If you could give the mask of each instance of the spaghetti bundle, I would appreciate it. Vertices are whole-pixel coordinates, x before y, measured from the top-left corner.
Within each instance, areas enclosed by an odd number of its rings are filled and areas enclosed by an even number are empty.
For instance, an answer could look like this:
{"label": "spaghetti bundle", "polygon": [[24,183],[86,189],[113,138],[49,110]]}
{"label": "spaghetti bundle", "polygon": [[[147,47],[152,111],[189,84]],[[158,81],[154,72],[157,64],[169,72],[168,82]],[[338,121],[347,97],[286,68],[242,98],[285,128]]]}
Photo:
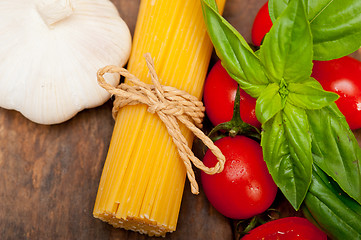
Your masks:
{"label": "spaghetti bundle", "polygon": [[[166,128],[156,114],[148,113],[146,105],[136,105],[122,107],[117,115],[113,133],[108,153],[104,167],[93,212],[94,216],[115,226],[144,233],[153,236],[163,236],[168,232],[175,231],[183,192],[186,173],[183,161],[179,158],[177,149],[168,133]],[[162,85],[171,86],[184,91],[200,99],[207,70],[212,51],[212,45],[207,33],[202,13],[200,0],[181,0],[165,1],[141,0],[137,23],[134,36],[132,52],[128,64],[128,71],[136,76],[144,82],[150,85],[151,81],[143,55],[148,52],[153,56],[156,70]],[[189,145],[192,146],[193,134],[182,125],[181,130]],[[226,0],[218,0],[218,5],[221,11]]]}

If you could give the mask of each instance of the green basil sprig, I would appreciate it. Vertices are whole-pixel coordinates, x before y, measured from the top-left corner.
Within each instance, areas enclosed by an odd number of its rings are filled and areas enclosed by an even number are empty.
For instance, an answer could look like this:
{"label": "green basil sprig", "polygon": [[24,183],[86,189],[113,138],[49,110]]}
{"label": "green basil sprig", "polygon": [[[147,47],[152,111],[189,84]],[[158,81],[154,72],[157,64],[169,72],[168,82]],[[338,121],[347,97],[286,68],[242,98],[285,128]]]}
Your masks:
{"label": "green basil sprig", "polygon": [[[257,117],[262,124],[263,131],[261,141],[265,160],[271,174],[277,185],[295,209],[299,209],[308,191],[312,176],[312,165],[314,161],[321,168],[336,180],[343,190],[359,202],[361,189],[359,182],[361,175],[359,157],[360,150],[356,141],[343,118],[335,117],[332,105],[337,98],[336,94],[324,91],[318,82],[310,77],[312,68],[313,50],[313,41],[310,24],[307,18],[306,8],[302,0],[291,0],[266,36],[260,50],[255,55],[242,36],[218,13],[214,0],[202,0],[203,13],[209,33],[217,54],[225,68],[244,90],[252,96],[257,98],[256,111]],[[323,140],[322,137],[328,137],[334,140],[334,147],[343,151],[334,150],[331,154],[326,154],[326,148],[317,143]],[[316,124],[314,117],[321,112],[324,119],[332,119],[331,127],[327,130]],[[338,168],[346,168],[342,174],[331,172]],[[332,167],[328,167],[328,161],[333,163]],[[357,185],[350,187],[351,183]],[[334,160],[325,159],[329,157]]]}
{"label": "green basil sprig", "polygon": [[[304,0],[308,6],[307,10],[308,18],[313,36],[314,49],[314,59],[319,60],[328,60],[341,57],[349,54],[357,50],[361,46],[360,42],[361,36],[361,1],[357,0]],[[269,10],[272,21],[275,21],[282,13],[286,8],[290,0],[269,0]]]}

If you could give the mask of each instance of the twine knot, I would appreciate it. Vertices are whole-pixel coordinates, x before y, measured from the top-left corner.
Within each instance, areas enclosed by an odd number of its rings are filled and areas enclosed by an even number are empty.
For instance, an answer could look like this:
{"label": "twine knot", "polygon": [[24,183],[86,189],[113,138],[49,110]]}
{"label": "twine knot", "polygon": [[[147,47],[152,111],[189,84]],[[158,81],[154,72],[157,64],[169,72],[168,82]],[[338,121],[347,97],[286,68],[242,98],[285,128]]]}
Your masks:
{"label": "twine knot", "polygon": [[162,102],[154,103],[154,104],[148,107],[148,112],[152,113],[153,114],[158,112],[162,112],[167,115],[172,115],[177,116],[185,114],[185,111],[183,107],[180,107],[176,105],[168,100],[164,103]]}
{"label": "twine knot", "polygon": [[[213,174],[221,172],[224,168],[225,158],[219,148],[201,131],[205,107],[204,109],[203,103],[193,96],[184,91],[168,86],[161,85],[155,70],[153,60],[148,52],[145,57],[153,85],[146,84],[123,68],[115,66],[107,66],[101,69],[97,73],[98,84],[111,94],[116,96],[113,108],[113,118],[115,119],[119,109],[124,106],[131,105],[144,104],[148,106],[148,111],[154,114],[156,113],[165,125],[173,141],[177,147],[180,156],[184,163],[191,186],[191,193],[198,194],[199,190],[192,167],[192,163],[198,168],[208,174]],[[189,147],[185,138],[182,134],[179,126],[178,121],[183,124],[208,147],[217,158],[218,162],[214,167],[210,168],[206,167],[194,154]],[[107,83],[103,76],[106,73],[117,73],[127,78],[131,85],[123,83],[115,87]]]}

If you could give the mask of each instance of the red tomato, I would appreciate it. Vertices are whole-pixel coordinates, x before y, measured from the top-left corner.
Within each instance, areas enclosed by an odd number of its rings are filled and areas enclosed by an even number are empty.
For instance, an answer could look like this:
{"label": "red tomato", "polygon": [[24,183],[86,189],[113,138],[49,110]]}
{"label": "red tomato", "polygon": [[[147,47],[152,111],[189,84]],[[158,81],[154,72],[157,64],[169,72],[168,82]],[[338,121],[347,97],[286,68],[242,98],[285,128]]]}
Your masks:
{"label": "red tomato", "polygon": [[[201,174],[201,180],[204,191],[210,203],[222,214],[227,217],[234,219],[246,219],[266,211],[274,201],[277,191],[277,187],[268,171],[266,164],[263,158],[262,150],[259,144],[255,141],[247,137],[239,135],[235,137],[224,137],[215,142],[215,145],[218,146],[226,158],[226,163],[222,172],[213,175],[209,175],[203,172]],[[206,166],[212,167],[217,163],[217,159],[209,149],[205,155],[203,161]]]}
{"label": "red tomato", "polygon": [[311,76],[320,82],[325,90],[337,93],[341,97],[336,102],[339,109],[345,117],[351,129],[357,129],[361,127],[361,62],[348,56],[346,56],[341,58],[328,61],[314,61],[313,71]]}
{"label": "red tomato", "polygon": [[[209,73],[206,80],[204,88],[204,102],[206,110],[207,115],[214,126],[215,125],[232,120],[234,103],[237,90],[238,83],[233,79],[229,75],[226,71],[221,64],[221,61],[218,61],[213,67]],[[241,89],[240,92],[240,114],[243,121],[256,127],[260,128],[261,124],[256,117],[255,111],[256,99],[249,96],[246,92]]]}
{"label": "red tomato", "polygon": [[268,0],[260,9],[255,18],[252,28],[252,41],[255,46],[260,46],[264,37],[270,30],[272,26],[272,22],[269,14],[268,5]]}
{"label": "red tomato", "polygon": [[265,223],[256,228],[252,230],[246,235],[241,240],[260,240],[258,239],[267,240],[327,240],[327,235],[320,230],[311,223],[307,219],[298,217],[287,217]]}

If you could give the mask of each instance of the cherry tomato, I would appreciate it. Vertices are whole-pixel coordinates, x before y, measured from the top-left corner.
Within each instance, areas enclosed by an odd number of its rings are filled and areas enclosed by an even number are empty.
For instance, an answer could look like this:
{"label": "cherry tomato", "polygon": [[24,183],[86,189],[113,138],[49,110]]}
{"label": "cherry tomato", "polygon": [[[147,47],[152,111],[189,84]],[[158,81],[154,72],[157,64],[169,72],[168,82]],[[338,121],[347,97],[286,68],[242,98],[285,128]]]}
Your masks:
{"label": "cherry tomato", "polygon": [[[221,123],[226,122],[231,120],[233,115],[233,109],[238,83],[233,79],[229,75],[226,71],[221,64],[221,61],[218,61],[212,68],[207,77],[204,88],[204,102],[206,110],[207,115],[214,126]],[[260,128],[261,124],[256,117],[255,110],[256,100],[257,99],[253,98],[240,88],[240,114],[243,121],[256,127]]]}
{"label": "cherry tomato", "polygon": [[[237,135],[236,137],[225,137],[218,140],[215,143],[226,157],[226,161],[223,172],[212,175],[201,172],[201,180],[204,192],[209,201],[214,207],[218,211],[225,216],[234,219],[246,219],[266,211],[274,201],[277,191],[277,187],[268,171],[266,164],[263,158],[262,150],[259,144],[255,141],[244,136]],[[217,159],[209,149],[205,155],[203,161],[206,166],[212,167],[217,163]]]}
{"label": "cherry tomato", "polygon": [[361,62],[348,56],[346,56],[341,58],[328,61],[314,61],[313,71],[311,76],[320,82],[325,90],[335,92],[340,96],[336,103],[339,109],[345,117],[351,129],[356,129],[361,128]]}
{"label": "cherry tomato", "polygon": [[299,217],[288,217],[275,220],[271,221],[261,225],[258,227],[252,230],[246,235],[241,240],[260,240],[258,239],[267,240],[327,240],[327,235],[320,230],[311,223],[307,219]]}
{"label": "cherry tomato", "polygon": [[270,30],[272,26],[272,22],[269,14],[268,5],[268,0],[260,9],[257,14],[253,23],[251,35],[252,35],[252,41],[255,46],[260,46],[264,37]]}

